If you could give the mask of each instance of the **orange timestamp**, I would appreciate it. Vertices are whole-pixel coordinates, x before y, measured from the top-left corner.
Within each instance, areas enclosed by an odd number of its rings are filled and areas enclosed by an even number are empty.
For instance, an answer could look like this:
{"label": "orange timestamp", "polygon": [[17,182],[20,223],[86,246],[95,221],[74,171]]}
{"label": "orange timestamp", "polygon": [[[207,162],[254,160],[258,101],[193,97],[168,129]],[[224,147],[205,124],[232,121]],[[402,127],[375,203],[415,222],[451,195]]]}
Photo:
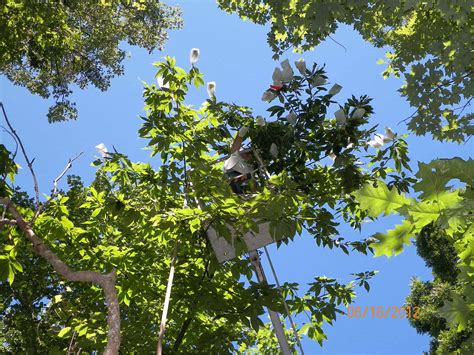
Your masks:
{"label": "orange timestamp", "polygon": [[349,318],[360,318],[362,319],[366,317],[375,318],[392,318],[396,319],[403,318],[411,318],[418,319],[420,312],[420,307],[416,306],[390,306],[386,307],[382,306],[367,306],[363,307],[359,306],[354,307],[349,305],[347,308],[347,313],[346,313]]}

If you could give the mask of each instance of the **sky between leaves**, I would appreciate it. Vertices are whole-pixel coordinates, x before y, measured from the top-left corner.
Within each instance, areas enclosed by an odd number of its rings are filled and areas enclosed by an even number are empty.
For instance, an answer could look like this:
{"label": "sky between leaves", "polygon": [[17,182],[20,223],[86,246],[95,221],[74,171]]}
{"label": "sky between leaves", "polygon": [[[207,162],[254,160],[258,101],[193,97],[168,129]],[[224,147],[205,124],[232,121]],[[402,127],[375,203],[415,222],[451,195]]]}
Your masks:
{"label": "sky between leaves", "polygon": [[[262,94],[271,82],[271,76],[276,63],[271,58],[272,54],[266,43],[266,29],[225,14],[210,0],[186,0],[172,3],[182,5],[184,14],[184,30],[171,32],[164,51],[149,55],[143,50],[129,48],[131,56],[125,63],[125,75],[113,80],[110,90],[105,93],[92,89],[74,93],[73,98],[78,103],[79,121],[48,125],[46,117],[49,102],[29,94],[25,89],[13,86],[4,77],[0,77],[0,99],[5,105],[10,118],[26,145],[30,155],[36,158],[35,165],[42,193],[49,193],[54,179],[62,170],[68,159],[83,151],[83,155],[70,172],[82,176],[87,184],[92,179],[95,169],[89,165],[97,153],[94,148],[98,143],[103,143],[129,155],[132,160],[150,161],[149,152],[142,150],[145,143],[136,136],[141,121],[136,117],[143,113],[142,86],[141,80],[149,82],[154,80],[155,69],[150,64],[166,55],[175,56],[179,67],[189,68],[189,50],[194,47],[200,48],[201,54],[197,65],[204,74],[206,81],[216,81],[216,98],[253,107],[255,114],[265,115],[268,104],[261,101]],[[324,275],[347,281],[351,278],[350,273],[371,270],[381,271],[371,282],[371,293],[360,290],[354,306],[402,306],[409,291],[410,277],[417,276],[426,281],[432,277],[412,246],[399,256],[389,259],[353,254],[347,256],[339,250],[319,249],[310,236],[304,236],[277,250],[273,245],[270,250],[281,283],[288,281],[303,284],[311,281],[313,276]],[[405,125],[397,123],[414,112],[395,91],[401,86],[397,79],[383,80],[380,73],[385,69],[375,62],[384,56],[385,50],[373,48],[348,27],[341,27],[333,37],[347,49],[330,40],[325,42],[313,52],[298,55],[288,52],[281,59],[289,58],[291,63],[303,57],[309,65],[313,62],[325,63],[330,81],[344,86],[337,99],[366,94],[374,98],[372,123],[380,125],[379,132],[383,133],[383,127],[390,126],[396,133],[406,133]],[[326,353],[389,353],[418,354],[428,349],[429,337],[421,336],[402,319],[351,319],[340,316],[333,327],[325,327],[329,339],[321,349],[316,342],[304,341],[303,346],[307,354]],[[455,156],[466,157],[474,155],[473,145],[440,144],[425,137],[408,137],[412,168],[417,171],[416,162]],[[341,235],[349,239],[358,239],[392,228],[397,221],[395,216],[366,224],[361,234],[341,225]],[[207,97],[206,89],[197,90],[192,88],[187,102],[199,106]],[[17,184],[31,192],[31,178],[24,168],[17,178]],[[8,135],[0,132],[0,142],[12,148],[12,143]],[[269,267],[263,257],[269,280],[273,282]]]}

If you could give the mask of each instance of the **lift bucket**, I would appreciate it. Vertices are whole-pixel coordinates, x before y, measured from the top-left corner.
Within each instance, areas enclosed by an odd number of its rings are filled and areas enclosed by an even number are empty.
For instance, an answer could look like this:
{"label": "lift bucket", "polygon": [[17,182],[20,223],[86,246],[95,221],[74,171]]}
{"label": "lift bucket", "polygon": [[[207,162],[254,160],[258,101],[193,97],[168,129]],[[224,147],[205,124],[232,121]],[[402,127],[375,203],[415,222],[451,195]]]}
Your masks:
{"label": "lift bucket", "polygon": [[[270,223],[268,222],[260,223],[258,232],[252,231],[243,234],[238,232],[232,225],[227,225],[227,227],[231,232],[231,239],[230,241],[221,235],[219,233],[211,224],[207,229],[207,236],[218,261],[220,263],[227,261],[239,256],[239,252],[236,251],[235,244],[236,238],[241,238],[246,247],[241,253],[254,251],[277,241],[272,238],[270,231]],[[244,150],[252,152],[258,165],[258,170],[265,179],[269,176],[266,170],[263,162],[258,151],[252,148]],[[216,160],[215,163],[224,161],[230,156],[226,156]],[[199,205],[201,203],[197,201]]]}
{"label": "lift bucket", "polygon": [[[245,234],[233,233],[230,242],[216,231],[211,225],[207,231],[207,235],[217,259],[221,263],[232,259],[238,256],[234,245],[235,240],[239,234],[239,238],[242,238],[246,246],[247,252],[254,251],[267,245],[274,243],[276,241],[271,237],[270,230],[270,225],[268,221],[259,225],[259,229],[258,233],[251,231]],[[232,227],[228,225],[228,228],[232,231]]]}

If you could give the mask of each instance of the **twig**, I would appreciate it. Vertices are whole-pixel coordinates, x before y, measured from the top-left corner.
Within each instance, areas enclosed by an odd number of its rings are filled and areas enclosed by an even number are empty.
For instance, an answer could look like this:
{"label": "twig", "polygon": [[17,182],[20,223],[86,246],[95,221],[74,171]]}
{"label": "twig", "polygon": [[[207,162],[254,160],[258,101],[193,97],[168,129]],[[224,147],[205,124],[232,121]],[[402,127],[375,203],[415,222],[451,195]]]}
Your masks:
{"label": "twig", "polygon": [[331,35],[328,35],[329,38],[334,42],[340,46],[347,52],[347,48],[339,42],[334,39]]}
{"label": "twig", "polygon": [[10,135],[13,139],[16,145],[15,150],[14,154],[13,152],[12,160],[14,160],[17,154],[18,150],[18,143],[14,135],[7,129],[3,126],[0,126],[4,131],[5,132]]}
{"label": "twig", "polygon": [[76,334],[76,331],[74,331],[70,341],[69,346],[67,350],[66,354],[69,355],[73,346],[73,342]]}
{"label": "twig", "polygon": [[458,115],[461,115],[463,111],[464,111],[466,107],[471,105],[471,102],[473,98],[471,97],[466,103],[465,105],[458,107],[453,109],[453,111],[460,109],[461,109],[461,110]]}
{"label": "twig", "polygon": [[53,182],[53,191],[51,196],[51,200],[52,199],[56,196],[58,188],[58,183],[68,170],[72,167],[72,163],[77,159],[84,153],[82,152],[81,152],[74,157],[75,158],[69,159],[67,164],[63,170],[58,177],[55,178]]}
{"label": "twig", "polygon": [[[33,179],[35,194],[35,198],[36,210],[38,210],[40,206],[40,198],[38,182],[35,173],[33,169],[33,165],[34,159],[30,160],[27,154],[23,144],[19,136],[14,129],[11,124],[6,113],[4,106],[2,102],[0,102],[0,105],[2,109],[5,120],[11,132],[15,137],[19,145],[28,167],[31,173]],[[35,214],[35,218],[37,217]]]}
{"label": "twig", "polygon": [[0,198],[0,204],[4,204],[15,220],[17,225],[27,238],[33,244],[33,251],[38,255],[44,258],[53,268],[56,272],[69,281],[86,282],[97,284],[102,287],[105,297],[105,301],[107,309],[107,323],[108,327],[107,338],[107,343],[104,354],[109,355],[113,355],[118,354],[121,340],[120,327],[120,310],[117,293],[115,286],[116,276],[116,271],[114,268],[110,273],[104,274],[93,271],[75,271],[58,257],[33,230],[30,224],[25,221],[23,217],[18,211],[9,198]]}
{"label": "twig", "polygon": [[397,123],[397,125],[401,125],[400,124],[405,122],[410,119],[418,113],[419,111],[423,106],[424,105],[420,105],[411,115],[402,120]]}
{"label": "twig", "polygon": [[47,206],[56,196],[58,192],[58,188],[57,186],[59,181],[72,166],[72,162],[73,162],[80,157],[83,153],[84,152],[81,152],[73,158],[68,160],[68,162],[66,166],[59,176],[54,179],[53,184],[53,188],[51,196],[44,204],[40,205],[38,209],[36,210],[35,215],[32,221],[34,221],[41,213]]}

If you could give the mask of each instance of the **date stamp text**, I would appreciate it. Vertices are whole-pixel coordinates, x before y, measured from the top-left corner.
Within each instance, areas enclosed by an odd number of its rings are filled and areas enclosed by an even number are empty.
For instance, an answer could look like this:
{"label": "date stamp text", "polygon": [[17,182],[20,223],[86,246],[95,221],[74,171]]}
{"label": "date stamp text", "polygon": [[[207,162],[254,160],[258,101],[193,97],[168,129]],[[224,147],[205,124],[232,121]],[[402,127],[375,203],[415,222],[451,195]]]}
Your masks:
{"label": "date stamp text", "polygon": [[405,318],[411,318],[418,319],[420,314],[420,307],[416,306],[386,306],[388,307],[380,306],[364,306],[366,307],[358,306],[348,306],[347,309],[347,313],[346,313],[349,318],[377,318],[381,319],[386,318],[392,318],[396,319]]}

